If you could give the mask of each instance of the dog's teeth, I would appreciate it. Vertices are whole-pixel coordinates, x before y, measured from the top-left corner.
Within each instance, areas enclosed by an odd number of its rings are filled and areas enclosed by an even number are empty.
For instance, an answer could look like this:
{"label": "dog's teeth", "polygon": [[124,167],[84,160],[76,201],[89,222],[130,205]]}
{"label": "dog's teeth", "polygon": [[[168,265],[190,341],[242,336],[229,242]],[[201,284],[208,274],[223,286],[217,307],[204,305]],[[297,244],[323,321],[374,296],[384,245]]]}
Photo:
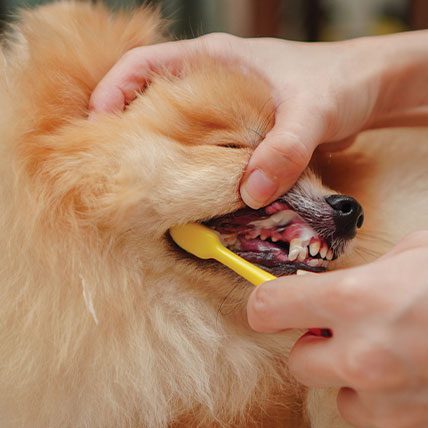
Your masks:
{"label": "dog's teeth", "polygon": [[278,231],[274,231],[272,235],[272,237],[275,237],[277,241],[281,241],[282,239],[282,235],[281,231],[277,230]]}
{"label": "dog's teeth", "polygon": [[296,273],[296,275],[304,275],[309,274],[309,272],[304,270],[297,270]]}
{"label": "dog's teeth", "polygon": [[320,266],[320,262],[323,262],[319,259],[309,259],[307,262],[308,265],[312,267],[316,267]]}
{"label": "dog's teeth", "polygon": [[281,226],[288,224],[296,215],[297,214],[293,211],[289,210],[283,210],[279,212],[278,212],[271,216],[271,220],[276,224],[274,225],[283,225]]}
{"label": "dog's teeth", "polygon": [[251,225],[261,228],[271,228],[280,225],[286,225],[297,215],[294,211],[290,210],[281,210],[262,220],[256,220],[249,223]]}
{"label": "dog's teeth", "polygon": [[297,260],[302,262],[307,258],[308,254],[308,247],[304,246],[300,251],[300,253]]}
{"label": "dog's teeth", "polygon": [[271,236],[271,234],[269,230],[262,230],[260,234],[260,238],[263,240],[265,240]]}
{"label": "dog's teeth", "polygon": [[289,256],[288,256],[290,261],[295,261],[298,257],[303,249],[301,244],[301,240],[297,239],[293,239],[290,243]]}
{"label": "dog's teeth", "polygon": [[289,252],[289,253],[288,257],[290,261],[295,261],[300,253],[300,250],[297,248],[294,249]]}
{"label": "dog's teeth", "polygon": [[333,259],[333,251],[330,249],[329,249],[326,256],[326,259],[330,261]]}
{"label": "dog's teeth", "polygon": [[221,239],[224,243],[224,244],[229,245],[234,245],[236,243],[237,239],[236,235],[223,235],[222,234]]}
{"label": "dog's teeth", "polygon": [[277,242],[278,240],[277,236],[273,235],[272,236],[271,238],[272,242]]}
{"label": "dog's teeth", "polygon": [[326,244],[324,243],[321,248],[319,252],[319,253],[321,257],[321,258],[325,258],[328,251],[328,248]]}
{"label": "dog's teeth", "polygon": [[309,248],[310,250],[310,255],[314,257],[315,256],[317,255],[320,249],[321,245],[320,241],[315,241],[311,243]]}
{"label": "dog's teeth", "polygon": [[258,237],[260,233],[260,231],[256,230],[249,230],[245,235],[245,239],[250,240],[250,239],[254,239]]}

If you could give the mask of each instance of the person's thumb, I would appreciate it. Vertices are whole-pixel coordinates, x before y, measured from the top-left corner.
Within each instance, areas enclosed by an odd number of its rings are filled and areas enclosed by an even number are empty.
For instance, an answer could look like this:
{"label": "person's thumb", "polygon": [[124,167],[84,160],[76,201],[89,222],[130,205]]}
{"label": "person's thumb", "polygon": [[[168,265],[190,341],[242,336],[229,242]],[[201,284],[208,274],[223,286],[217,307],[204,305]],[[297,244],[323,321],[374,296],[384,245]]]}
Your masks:
{"label": "person's thumb", "polygon": [[243,178],[240,191],[243,201],[252,208],[256,209],[266,205],[286,193],[295,182],[308,164],[314,151],[325,135],[328,122],[323,112],[314,112],[309,105],[302,102],[294,105],[289,100],[286,106],[282,105],[278,108],[274,126],[254,152],[250,160]]}
{"label": "person's thumb", "polygon": [[319,328],[327,328],[332,327],[332,320],[326,307],[331,300],[331,293],[336,293],[337,284],[341,284],[343,279],[351,271],[339,271],[326,273],[300,276],[295,275],[278,278],[256,287],[250,296],[247,305],[247,314],[250,327],[255,331],[267,333],[272,333],[294,328],[300,329]]}

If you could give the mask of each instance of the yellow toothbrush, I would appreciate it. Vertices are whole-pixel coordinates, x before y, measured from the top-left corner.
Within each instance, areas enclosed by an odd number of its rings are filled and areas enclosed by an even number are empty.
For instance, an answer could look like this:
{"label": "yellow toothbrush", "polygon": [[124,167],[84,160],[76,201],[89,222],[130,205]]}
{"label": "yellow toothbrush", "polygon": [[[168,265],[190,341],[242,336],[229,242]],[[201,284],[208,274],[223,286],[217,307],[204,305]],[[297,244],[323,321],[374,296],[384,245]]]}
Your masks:
{"label": "yellow toothbrush", "polygon": [[[170,229],[170,234],[173,240],[182,248],[186,251],[202,259],[214,259],[223,264],[254,285],[257,286],[265,282],[270,281],[277,278],[275,276],[255,266],[229,250],[223,246],[217,234],[206,226],[194,223],[184,225],[176,226]],[[313,335],[328,338],[332,336],[331,330],[327,328],[311,328],[307,330]]]}
{"label": "yellow toothbrush", "polygon": [[245,260],[228,249],[224,247],[216,233],[207,227],[203,225],[195,223],[176,226],[170,229],[170,234],[175,243],[183,249],[201,259],[214,259],[226,266],[251,283],[256,286],[271,280],[276,279],[276,277]]}

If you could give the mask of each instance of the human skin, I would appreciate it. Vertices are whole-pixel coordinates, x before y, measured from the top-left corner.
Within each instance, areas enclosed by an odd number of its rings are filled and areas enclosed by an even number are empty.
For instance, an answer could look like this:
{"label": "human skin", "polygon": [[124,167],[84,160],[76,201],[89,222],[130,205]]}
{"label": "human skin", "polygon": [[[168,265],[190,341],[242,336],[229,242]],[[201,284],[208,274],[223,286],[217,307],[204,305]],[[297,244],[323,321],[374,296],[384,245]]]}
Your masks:
{"label": "human skin", "polygon": [[[165,67],[178,72],[183,61],[197,54],[210,54],[223,61],[236,61],[259,72],[271,85],[277,107],[275,125],[253,153],[242,180],[241,195],[247,205],[258,209],[287,191],[307,165],[315,149],[320,145],[329,150],[344,147],[360,131],[377,127],[426,125],[428,118],[428,31],[422,31],[331,43],[310,44],[271,39],[243,39],[225,34],[213,34],[195,39],[132,49],[120,60],[97,86],[90,100],[91,119],[95,120],[98,112],[121,111],[149,81],[151,73]],[[428,324],[428,232],[421,231],[405,239],[386,255],[372,263],[361,267],[317,275],[281,278],[258,287],[248,301],[248,317],[250,325],[257,331],[270,333],[292,328],[307,328],[317,326],[330,329],[333,335],[330,339],[305,335],[295,344],[290,357],[290,369],[297,379],[309,386],[339,387],[338,408],[344,418],[356,427],[396,428],[428,426],[428,340],[424,340]]]}

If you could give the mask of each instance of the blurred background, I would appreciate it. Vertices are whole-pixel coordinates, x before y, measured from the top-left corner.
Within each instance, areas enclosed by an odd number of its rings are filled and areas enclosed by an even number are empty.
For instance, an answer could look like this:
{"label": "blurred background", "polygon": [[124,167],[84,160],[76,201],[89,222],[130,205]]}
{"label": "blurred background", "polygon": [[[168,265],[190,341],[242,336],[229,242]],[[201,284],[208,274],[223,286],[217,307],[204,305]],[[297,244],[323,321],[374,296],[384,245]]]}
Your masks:
{"label": "blurred background", "polygon": [[[368,35],[375,35],[407,30],[428,28],[428,0],[153,0],[149,3],[159,4],[166,16],[172,18],[174,23],[172,27],[173,34],[177,37],[191,37],[214,31],[225,31],[241,36],[269,36],[306,41],[329,41]],[[2,21],[8,21],[17,7],[28,6],[46,2],[35,0],[0,0],[0,12]],[[106,2],[115,7],[129,7],[136,4],[148,3],[145,0],[107,0]]]}

